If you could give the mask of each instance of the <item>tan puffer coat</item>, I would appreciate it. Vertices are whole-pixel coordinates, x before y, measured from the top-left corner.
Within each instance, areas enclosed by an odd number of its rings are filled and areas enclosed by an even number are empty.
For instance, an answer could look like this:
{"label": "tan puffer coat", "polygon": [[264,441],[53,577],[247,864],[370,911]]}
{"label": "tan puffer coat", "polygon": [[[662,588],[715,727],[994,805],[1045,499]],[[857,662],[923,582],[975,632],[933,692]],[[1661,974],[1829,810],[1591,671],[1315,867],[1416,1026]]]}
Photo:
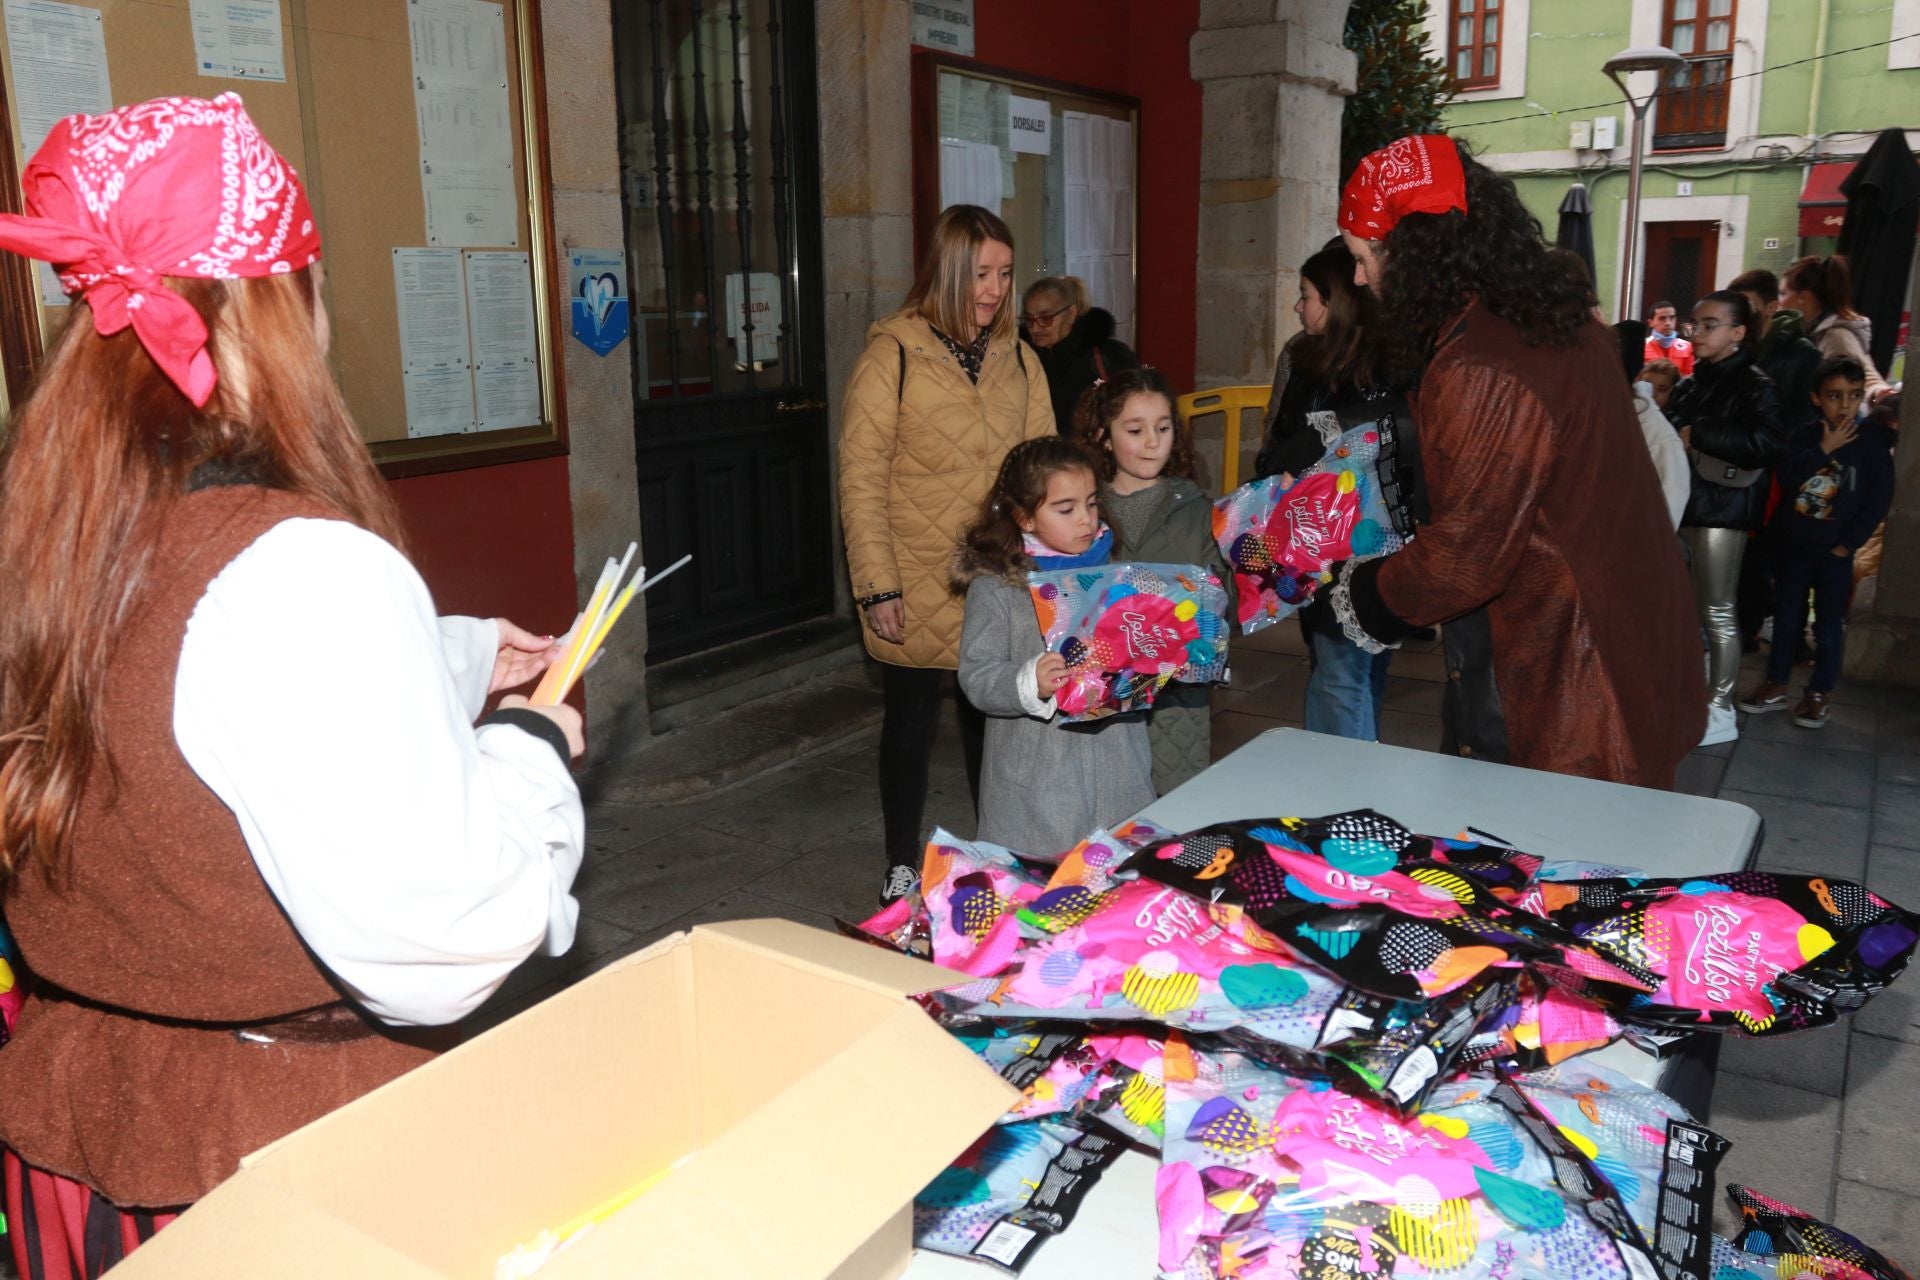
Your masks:
{"label": "tan puffer coat", "polygon": [[874,324],[851,376],[844,407],[839,454],[840,503],[854,598],[898,590],[904,594],[905,644],[886,643],[863,624],[867,652],[880,661],[915,667],[956,669],[965,606],[949,589],[958,533],[977,513],[1008,450],[1023,440],[1055,433],[1047,380],[1035,351],[1013,337],[991,343],[977,386],[919,315],[897,314]]}

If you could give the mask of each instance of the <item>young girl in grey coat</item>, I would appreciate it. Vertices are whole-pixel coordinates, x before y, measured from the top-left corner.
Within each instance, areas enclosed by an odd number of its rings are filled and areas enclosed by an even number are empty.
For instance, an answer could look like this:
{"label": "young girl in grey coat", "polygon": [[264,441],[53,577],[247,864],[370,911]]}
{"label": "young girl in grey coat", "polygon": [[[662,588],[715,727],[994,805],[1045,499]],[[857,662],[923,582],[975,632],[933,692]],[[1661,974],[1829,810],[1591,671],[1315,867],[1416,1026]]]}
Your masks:
{"label": "young girl in grey coat", "polygon": [[1064,657],[1047,651],[1025,580],[1027,572],[1106,564],[1111,556],[1112,534],[1100,523],[1095,468],[1079,446],[1056,437],[1026,441],[1009,452],[978,518],[962,533],[954,585],[966,595],[958,680],[968,700],[987,717],[979,801],[977,837],[1038,858],[1057,857],[1097,827],[1118,823],[1153,801],[1152,762],[1144,718],[1136,713],[1086,723],[1054,724],[1054,696],[1068,674]]}
{"label": "young girl in grey coat", "polygon": [[[1196,564],[1212,570],[1229,596],[1228,617],[1238,616],[1232,606],[1233,575],[1213,535],[1213,505],[1195,480],[1191,430],[1177,415],[1174,392],[1159,371],[1149,366],[1121,371],[1093,386],[1076,407],[1074,435],[1094,459],[1102,477],[1099,498],[1102,516],[1115,535],[1114,560],[1166,564]],[[1162,796],[1197,775],[1211,764],[1210,685],[1170,683],[1160,690],[1147,721],[1155,790]]]}

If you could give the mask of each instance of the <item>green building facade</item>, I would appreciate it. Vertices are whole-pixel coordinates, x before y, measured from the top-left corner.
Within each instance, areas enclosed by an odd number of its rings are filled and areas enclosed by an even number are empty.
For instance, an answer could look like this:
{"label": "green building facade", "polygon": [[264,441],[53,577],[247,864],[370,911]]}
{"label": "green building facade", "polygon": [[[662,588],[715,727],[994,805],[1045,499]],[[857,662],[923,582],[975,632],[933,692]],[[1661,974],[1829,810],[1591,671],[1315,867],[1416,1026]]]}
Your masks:
{"label": "green building facade", "polygon": [[[1485,162],[1509,175],[1551,239],[1570,183],[1585,183],[1592,207],[1597,290],[1611,319],[1619,296],[1632,115],[1602,64],[1627,47],[1667,44],[1690,57],[1689,78],[1706,84],[1664,97],[1648,112],[1642,192],[1643,237],[1632,309],[1642,314],[1653,293],[1687,302],[1749,267],[1783,268],[1800,254],[1831,252],[1833,236],[1814,233],[1818,210],[1802,226],[1802,192],[1832,184],[1886,126],[1906,128],[1909,146],[1920,146],[1920,0],[1430,0],[1428,30],[1436,54],[1467,79],[1445,115],[1449,130],[1468,139]],[[1628,83],[1644,99],[1655,78],[1642,72]]]}

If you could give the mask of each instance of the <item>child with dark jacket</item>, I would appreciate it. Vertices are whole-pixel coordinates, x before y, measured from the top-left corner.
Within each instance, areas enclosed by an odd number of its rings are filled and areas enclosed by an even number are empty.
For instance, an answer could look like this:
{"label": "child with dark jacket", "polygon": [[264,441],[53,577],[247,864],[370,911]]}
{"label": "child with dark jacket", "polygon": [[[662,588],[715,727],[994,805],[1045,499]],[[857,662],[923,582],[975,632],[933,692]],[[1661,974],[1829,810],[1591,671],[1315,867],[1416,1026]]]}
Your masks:
{"label": "child with dark jacket", "polygon": [[1823,361],[1814,374],[1813,411],[1796,430],[1776,471],[1783,498],[1767,529],[1777,586],[1774,638],[1765,679],[1740,705],[1746,711],[1759,714],[1788,708],[1795,643],[1805,625],[1809,592],[1813,597],[1816,662],[1803,699],[1793,707],[1794,724],[1814,730],[1825,726],[1828,699],[1837,681],[1844,651],[1844,622],[1853,583],[1853,555],[1869,539],[1890,510],[1893,486],[1893,433],[1879,423],[1858,418],[1868,380],[1862,363],[1843,355]]}

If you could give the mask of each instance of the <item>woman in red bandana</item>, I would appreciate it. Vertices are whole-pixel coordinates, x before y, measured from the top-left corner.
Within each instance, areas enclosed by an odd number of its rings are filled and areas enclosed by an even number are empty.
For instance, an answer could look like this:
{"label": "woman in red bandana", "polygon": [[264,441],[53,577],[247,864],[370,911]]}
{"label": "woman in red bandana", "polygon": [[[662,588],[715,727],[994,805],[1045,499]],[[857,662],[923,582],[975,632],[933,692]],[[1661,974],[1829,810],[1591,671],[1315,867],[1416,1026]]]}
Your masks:
{"label": "woman in red bandana", "polygon": [[488,694],[527,682],[552,661],[552,643],[499,620],[440,618],[404,552],[399,518],[328,372],[317,231],[302,187],[233,97],[159,100],[58,124],[24,173],[27,215],[0,217],[0,247],[55,263],[75,304],[0,454],[0,893],[33,984],[0,1063],[0,1143],[15,1262],[22,1276],[95,1276],[237,1168],[239,1158],[429,1058],[442,1037],[422,1033],[470,1012],[530,953],[571,945],[584,822],[567,760],[581,749],[578,714],[510,698],[475,728]]}
{"label": "woman in red bandana", "polygon": [[1415,407],[1429,520],[1400,554],[1343,570],[1332,596],[1336,610],[1357,643],[1393,643],[1424,625],[1446,623],[1449,740],[1462,755],[1646,786],[1671,787],[1676,765],[1702,736],[1706,702],[1698,624],[1659,484],[1618,371],[1617,342],[1593,314],[1591,291],[1551,265],[1540,231],[1509,182],[1473,161],[1451,137],[1408,137],[1364,159],[1342,193],[1340,228],[1357,260],[1356,277],[1379,295],[1381,328],[1400,369],[1420,375]]}

